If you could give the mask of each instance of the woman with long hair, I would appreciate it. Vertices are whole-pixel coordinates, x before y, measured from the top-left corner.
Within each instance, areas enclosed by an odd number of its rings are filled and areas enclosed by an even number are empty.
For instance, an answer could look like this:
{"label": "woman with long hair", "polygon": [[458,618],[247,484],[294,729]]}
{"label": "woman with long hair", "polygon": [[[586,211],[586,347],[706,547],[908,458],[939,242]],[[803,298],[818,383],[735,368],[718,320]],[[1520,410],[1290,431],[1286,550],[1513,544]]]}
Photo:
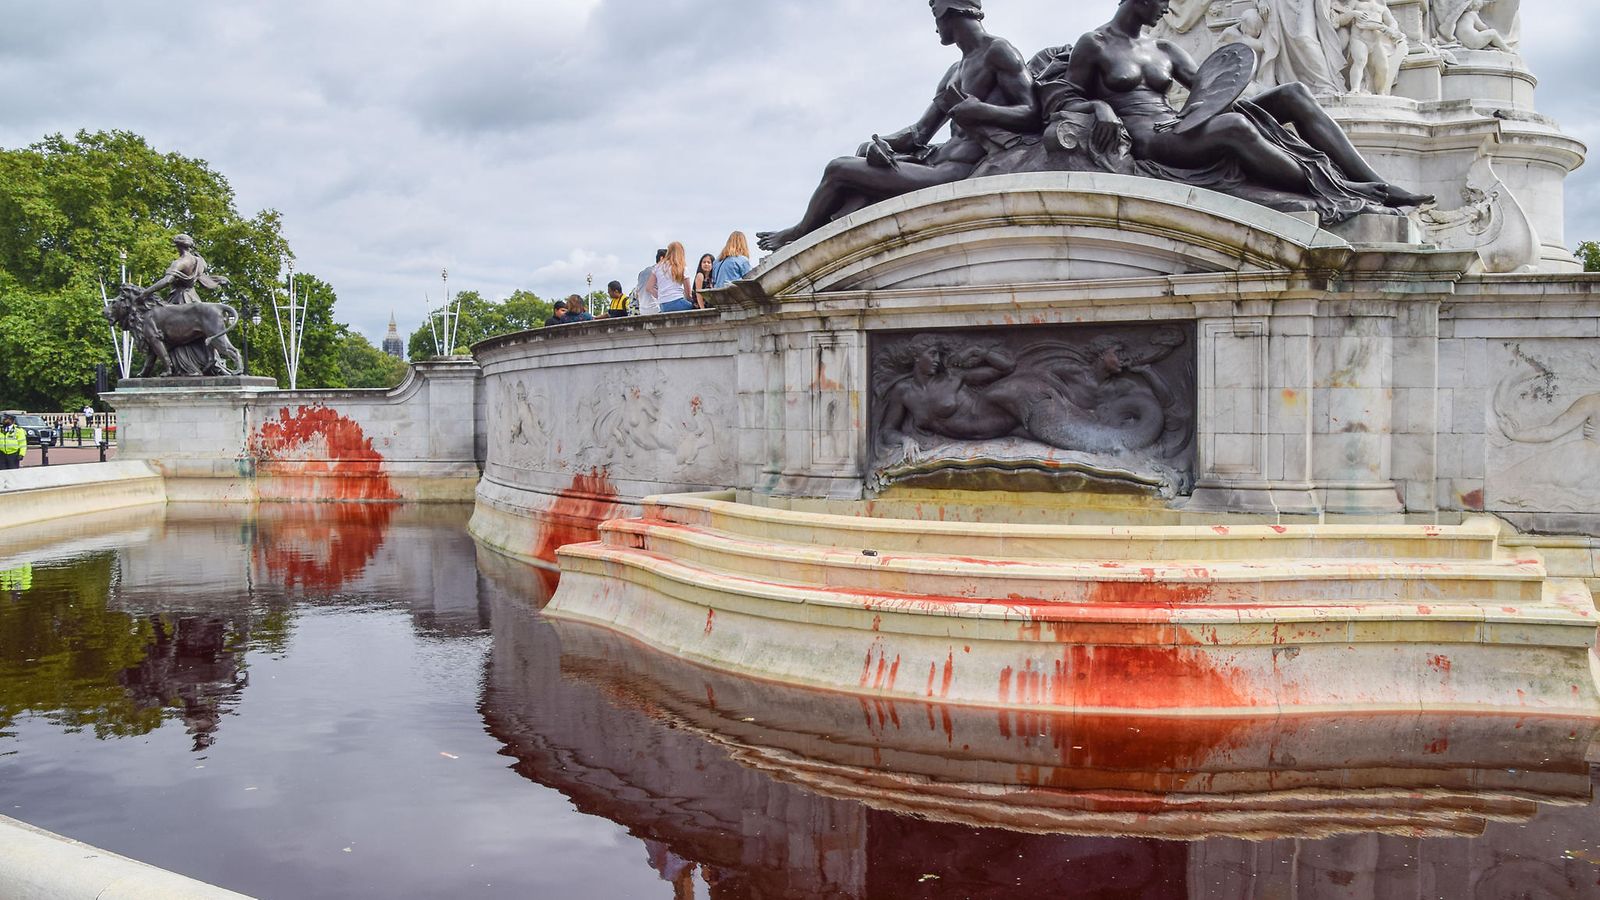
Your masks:
{"label": "woman with long hair", "polygon": [[722,288],[748,275],[752,268],[747,238],[742,231],[734,231],[730,235],[714,266],[713,287]]}
{"label": "woman with long hair", "polygon": [[695,308],[686,296],[689,286],[685,248],[681,242],[673,242],[668,245],[666,255],[652,270],[646,282],[645,290],[654,300],[659,312],[672,312],[689,310]]}
{"label": "woman with long hair", "polygon": [[688,298],[695,308],[703,309],[707,307],[701,291],[713,289],[713,272],[715,261],[713,254],[707,253],[702,255],[696,267],[688,294]]}

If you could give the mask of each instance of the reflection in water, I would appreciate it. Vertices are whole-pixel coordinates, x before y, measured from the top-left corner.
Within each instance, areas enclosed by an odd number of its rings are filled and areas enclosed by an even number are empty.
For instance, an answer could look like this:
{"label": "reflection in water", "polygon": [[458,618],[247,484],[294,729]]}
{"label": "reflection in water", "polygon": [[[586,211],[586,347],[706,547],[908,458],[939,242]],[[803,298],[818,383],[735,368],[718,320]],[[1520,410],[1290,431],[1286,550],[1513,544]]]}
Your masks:
{"label": "reflection in water", "polygon": [[[1582,858],[1598,836],[1587,753],[1600,724],[1591,720],[1450,715],[1388,715],[1179,720],[1139,717],[1059,716],[865,700],[739,678],[660,655],[600,628],[536,618],[513,599],[494,609],[495,640],[485,689],[484,718],[526,777],[558,788],[584,810],[621,822],[646,842],[652,862],[668,881],[702,865],[714,897],[777,897],[1058,896],[1062,885],[1074,885],[1073,897],[1599,897],[1597,862]],[[513,566],[480,552],[480,568],[514,597],[534,588]]]}
{"label": "reflection in water", "polygon": [[0,781],[6,802],[33,823],[259,896],[870,898],[972,897],[1223,898],[1600,898],[1600,817],[1586,756],[1598,726],[1586,720],[1414,715],[1185,720],[1045,715],[842,697],[733,677],[661,656],[600,629],[543,620],[536,607],[546,592],[538,571],[472,547],[461,510],[332,505],[228,510],[171,508],[164,517],[108,518],[105,531],[0,534]]}

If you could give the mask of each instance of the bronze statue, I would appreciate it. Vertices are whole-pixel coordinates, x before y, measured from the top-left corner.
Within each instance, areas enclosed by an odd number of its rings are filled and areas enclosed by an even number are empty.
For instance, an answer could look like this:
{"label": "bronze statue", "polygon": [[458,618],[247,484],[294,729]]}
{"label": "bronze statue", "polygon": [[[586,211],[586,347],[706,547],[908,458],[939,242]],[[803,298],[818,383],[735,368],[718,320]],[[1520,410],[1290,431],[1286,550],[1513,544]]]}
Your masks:
{"label": "bronze statue", "polygon": [[[935,98],[918,122],[884,138],[876,135],[853,155],[830,162],[801,220],[791,228],[757,234],[762,249],[776,250],[831,221],[870,204],[919,189],[966,179],[986,156],[996,150],[1008,149],[1039,132],[1040,120],[1030,76],[1022,56],[1011,43],[987,33],[982,24],[982,0],[928,0],[942,44],[960,48],[963,58],[951,67],[940,82]],[[951,124],[951,140],[933,147],[929,143],[947,121]]]}
{"label": "bronze statue", "polygon": [[[1170,0],[1121,0],[1111,21],[1069,45],[1041,51],[1024,67],[1013,46],[983,30],[981,0],[930,0],[943,42],[960,46],[964,57],[945,75],[934,103],[915,125],[882,139],[875,135],[855,155],[831,161],[802,219],[791,228],[759,235],[761,248],[774,251],[835,219],[872,203],[915,190],[973,177],[1035,171],[1101,171],[1160,179],[1219,191],[1279,210],[1315,212],[1326,226],[1366,213],[1397,215],[1395,209],[1426,204],[1434,198],[1390,183],[1375,171],[1303,83],[1282,84],[1245,101],[1243,94],[1257,74],[1257,55],[1248,42],[1226,43],[1200,66],[1179,46],[1146,34],[1167,12]],[[1182,110],[1173,109],[1166,96],[1176,85],[1189,89],[1190,97]],[[951,123],[951,140],[934,148],[927,144],[947,120]]]}
{"label": "bronze statue", "polygon": [[[211,376],[243,374],[243,358],[225,335],[240,322],[238,312],[227,304],[202,302],[196,287],[218,290],[228,285],[228,279],[210,274],[205,260],[196,252],[196,242],[184,233],[172,238],[179,255],[157,282],[144,289],[125,283],[104,314],[110,322],[133,335],[146,360],[139,377],[150,377],[159,361],[165,376]],[[159,297],[162,291],[168,291],[164,299]]]}
{"label": "bronze statue", "polygon": [[[1295,82],[1267,90],[1250,101],[1237,100],[1214,110],[1195,103],[1207,85],[1197,78],[1201,69],[1180,46],[1146,36],[1145,30],[1159,23],[1169,7],[1169,0],[1122,0],[1111,22],[1081,37],[1055,75],[1066,87],[1047,112],[1088,112],[1094,116],[1093,141],[1103,152],[1126,130],[1134,157],[1175,171],[1236,165],[1247,181],[1270,189],[1312,196],[1336,206],[1416,206],[1433,199],[1390,184],[1374,171],[1304,85]],[[1173,110],[1165,97],[1176,82],[1195,93],[1183,112]],[[1247,50],[1239,45],[1225,45],[1224,50]],[[1202,121],[1187,121],[1198,113]]]}
{"label": "bronze statue", "polygon": [[148,293],[135,285],[124,284],[105,314],[110,322],[133,335],[146,361],[138,377],[151,377],[158,360],[162,365],[162,376],[210,376],[243,374],[243,361],[241,356],[226,335],[240,320],[237,311],[228,304],[199,302],[172,304],[147,302]]}
{"label": "bronze statue", "polygon": [[163,290],[170,291],[163,302],[170,304],[197,303],[201,302],[196,286],[217,290],[227,286],[229,282],[227,278],[210,274],[205,260],[197,253],[194,239],[186,234],[178,234],[171,240],[179,253],[179,258],[170,264],[162,278],[144,290],[143,294],[146,299],[153,297]]}

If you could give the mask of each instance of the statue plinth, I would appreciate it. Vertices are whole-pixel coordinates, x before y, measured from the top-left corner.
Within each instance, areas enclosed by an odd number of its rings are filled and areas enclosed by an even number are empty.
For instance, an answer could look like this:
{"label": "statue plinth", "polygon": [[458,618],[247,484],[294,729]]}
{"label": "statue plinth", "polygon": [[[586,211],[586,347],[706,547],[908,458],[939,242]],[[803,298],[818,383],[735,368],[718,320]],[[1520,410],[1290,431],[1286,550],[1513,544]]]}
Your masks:
{"label": "statue plinth", "polygon": [[257,376],[215,376],[211,377],[176,377],[130,378],[119,380],[117,392],[165,390],[170,391],[213,391],[218,390],[263,391],[278,390],[278,384],[274,378]]}

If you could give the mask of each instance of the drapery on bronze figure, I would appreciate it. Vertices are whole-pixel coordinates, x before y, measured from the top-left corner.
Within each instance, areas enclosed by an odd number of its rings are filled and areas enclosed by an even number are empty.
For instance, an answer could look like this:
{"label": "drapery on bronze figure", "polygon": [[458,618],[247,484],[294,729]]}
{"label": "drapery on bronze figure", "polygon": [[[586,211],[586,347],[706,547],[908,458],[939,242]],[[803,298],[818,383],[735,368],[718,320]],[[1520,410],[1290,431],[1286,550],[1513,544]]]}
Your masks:
{"label": "drapery on bronze figure", "polygon": [[[216,290],[227,286],[228,279],[210,274],[205,260],[195,252],[195,241],[184,233],[172,238],[179,255],[159,281],[144,289],[125,283],[104,313],[110,322],[133,335],[146,361],[138,377],[150,377],[159,361],[165,376],[210,376],[243,374],[243,359],[226,335],[240,320],[238,312],[229,304],[201,302],[196,287]],[[163,290],[168,291],[164,300],[158,296]]]}
{"label": "drapery on bronze figure", "polygon": [[[1387,182],[1370,165],[1302,83],[1275,86],[1250,100],[1239,99],[1255,73],[1256,54],[1244,44],[1226,44],[1200,66],[1180,47],[1145,33],[1165,16],[1170,0],[1121,0],[1112,20],[1071,45],[1046,49],[1023,67],[1013,45],[983,30],[981,0],[929,0],[943,41],[961,47],[964,57],[945,75],[934,103],[913,127],[864,144],[855,156],[831,161],[800,222],[787,229],[759,234],[761,248],[773,251],[844,215],[893,196],[970,177],[1035,171],[1102,171],[1156,178],[1216,190],[1279,210],[1316,212],[1323,224],[1335,224],[1362,213],[1388,213],[1434,199]],[[1190,100],[1180,112],[1166,98],[1176,84],[1190,89]],[[947,120],[951,123],[951,141],[933,148],[927,144]]]}
{"label": "drapery on bronze figure", "polygon": [[[960,48],[963,57],[943,76],[931,105],[916,123],[885,138],[875,135],[852,156],[835,159],[828,166],[801,220],[791,228],[757,234],[762,249],[776,250],[836,218],[882,200],[919,189],[962,180],[993,150],[1008,148],[1038,133],[1040,120],[1030,76],[1022,56],[1011,43],[987,33],[982,24],[982,0],[928,0],[942,44]],[[928,143],[947,121],[951,124],[951,140],[933,147]]]}

